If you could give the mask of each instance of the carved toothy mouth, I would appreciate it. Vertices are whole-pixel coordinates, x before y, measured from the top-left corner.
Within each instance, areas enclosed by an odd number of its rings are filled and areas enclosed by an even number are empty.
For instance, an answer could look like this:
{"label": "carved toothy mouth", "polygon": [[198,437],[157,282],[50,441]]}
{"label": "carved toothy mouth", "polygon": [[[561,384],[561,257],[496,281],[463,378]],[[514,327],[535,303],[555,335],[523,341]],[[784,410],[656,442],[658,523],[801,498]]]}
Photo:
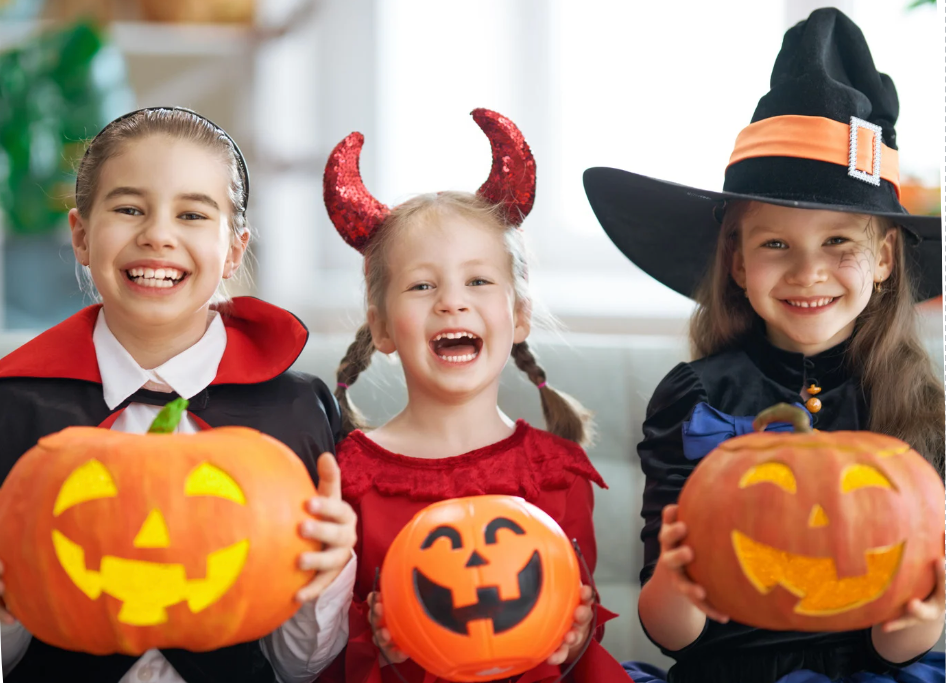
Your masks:
{"label": "carved toothy mouth", "polygon": [[758,542],[737,531],[732,531],[732,541],[736,555],[744,574],[760,593],[767,594],[778,584],[800,599],[794,609],[795,613],[810,616],[828,616],[854,609],[877,599],[886,591],[900,565],[904,547],[903,543],[888,547],[868,549],[865,554],[868,569],[867,573],[859,576],[838,578],[835,562],[831,557],[814,557],[792,554]]}
{"label": "carved toothy mouth", "polygon": [[523,621],[536,605],[542,588],[542,574],[541,559],[535,551],[526,565],[518,574],[519,597],[511,600],[501,600],[497,586],[477,587],[477,603],[457,608],[454,604],[452,590],[433,582],[417,569],[413,570],[415,593],[428,616],[437,624],[457,634],[469,635],[468,623],[477,620],[491,620],[494,635],[509,630]]}

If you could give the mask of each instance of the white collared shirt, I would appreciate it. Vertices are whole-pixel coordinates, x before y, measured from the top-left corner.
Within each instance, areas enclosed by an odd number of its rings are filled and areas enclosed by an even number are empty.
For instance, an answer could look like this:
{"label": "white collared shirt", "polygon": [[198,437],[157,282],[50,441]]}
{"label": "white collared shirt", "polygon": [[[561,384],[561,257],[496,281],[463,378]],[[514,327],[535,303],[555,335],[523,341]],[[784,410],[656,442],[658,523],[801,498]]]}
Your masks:
{"label": "white collared shirt", "polygon": [[[226,329],[218,313],[214,311],[212,319],[205,333],[197,343],[153,370],[142,369],[109,329],[100,309],[93,333],[93,342],[102,380],[103,394],[107,406],[113,410],[141,387],[177,393],[188,400],[209,386],[215,377],[227,343]],[[348,638],[348,615],[356,574],[355,556],[316,601],[302,605],[295,615],[276,630],[259,641],[264,654],[273,666],[278,679],[285,683],[306,683],[315,679],[345,646]],[[158,649],[152,649],[144,653],[119,683],[185,683]],[[4,674],[8,674],[25,653],[31,636],[18,622],[14,626],[0,625],[0,635]],[[160,410],[159,406],[131,403],[114,422],[111,429],[131,433],[145,433]],[[187,411],[176,430],[180,433],[196,433],[200,429]]]}

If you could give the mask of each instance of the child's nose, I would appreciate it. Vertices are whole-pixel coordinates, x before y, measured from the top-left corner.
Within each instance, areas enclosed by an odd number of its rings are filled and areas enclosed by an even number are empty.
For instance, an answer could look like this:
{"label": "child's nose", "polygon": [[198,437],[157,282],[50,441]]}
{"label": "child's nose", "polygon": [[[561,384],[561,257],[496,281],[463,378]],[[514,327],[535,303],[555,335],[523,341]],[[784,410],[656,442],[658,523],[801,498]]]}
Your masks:
{"label": "child's nose", "polygon": [[442,286],[440,289],[441,296],[438,302],[438,308],[439,312],[446,314],[469,311],[468,303],[464,295],[465,288],[452,286]]}
{"label": "child's nose", "polygon": [[791,267],[787,274],[787,279],[790,283],[802,286],[811,286],[827,279],[828,265],[823,258],[810,255],[802,255],[793,262]]}
{"label": "child's nose", "polygon": [[150,246],[153,248],[161,248],[174,245],[175,240],[173,230],[169,220],[158,216],[151,216],[143,225],[138,237],[138,242],[140,246]]}

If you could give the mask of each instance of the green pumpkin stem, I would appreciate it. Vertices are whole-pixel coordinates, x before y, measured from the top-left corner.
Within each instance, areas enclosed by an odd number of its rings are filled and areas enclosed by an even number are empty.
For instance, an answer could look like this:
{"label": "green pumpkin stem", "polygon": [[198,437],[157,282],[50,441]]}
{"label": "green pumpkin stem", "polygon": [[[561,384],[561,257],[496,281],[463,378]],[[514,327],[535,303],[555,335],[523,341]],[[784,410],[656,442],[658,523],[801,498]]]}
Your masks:
{"label": "green pumpkin stem", "polygon": [[164,406],[151,424],[147,434],[169,434],[174,433],[189,403],[186,399],[179,397]]}
{"label": "green pumpkin stem", "polygon": [[797,406],[785,403],[780,403],[764,410],[756,417],[753,423],[754,430],[761,432],[770,424],[776,422],[786,422],[791,423],[796,433],[811,433],[812,430],[808,416],[805,411]]}

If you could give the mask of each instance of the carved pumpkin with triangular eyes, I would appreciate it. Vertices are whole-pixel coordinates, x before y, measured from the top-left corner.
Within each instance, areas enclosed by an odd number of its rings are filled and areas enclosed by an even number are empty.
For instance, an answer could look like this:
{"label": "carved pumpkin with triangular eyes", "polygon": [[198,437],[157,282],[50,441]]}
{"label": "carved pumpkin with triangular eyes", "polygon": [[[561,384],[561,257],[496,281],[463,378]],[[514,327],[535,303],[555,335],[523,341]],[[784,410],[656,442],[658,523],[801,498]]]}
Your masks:
{"label": "carved pumpkin with triangular eyes", "polygon": [[706,589],[708,602],[738,623],[774,630],[841,631],[860,629],[900,616],[909,599],[926,597],[934,587],[934,564],[944,553],[944,484],[933,467],[899,439],[868,432],[815,432],[809,433],[754,433],[730,439],[704,458],[687,480],[679,499],[679,519],[687,525],[686,543],[693,549],[694,559],[687,567],[688,576]]}
{"label": "carved pumpkin with triangular eyes", "polygon": [[54,646],[96,654],[140,654],[151,648],[183,648],[201,652],[255,639],[275,629],[299,609],[293,595],[313,577],[298,568],[298,555],[319,546],[298,536],[298,526],[308,517],[303,504],[317,492],[301,460],[283,444],[250,428],[228,427],[191,434],[132,434],[87,427],[74,427],[46,437],[18,460],[0,489],[0,559],[4,566],[5,599],[10,609],[33,635]]}
{"label": "carved pumpkin with triangular eyes", "polygon": [[440,501],[420,511],[397,535],[385,557],[379,580],[386,626],[397,646],[428,672],[450,681],[481,681],[517,675],[543,662],[560,646],[578,605],[581,580],[576,556],[568,537],[548,514],[520,498],[509,496],[480,496]]}

